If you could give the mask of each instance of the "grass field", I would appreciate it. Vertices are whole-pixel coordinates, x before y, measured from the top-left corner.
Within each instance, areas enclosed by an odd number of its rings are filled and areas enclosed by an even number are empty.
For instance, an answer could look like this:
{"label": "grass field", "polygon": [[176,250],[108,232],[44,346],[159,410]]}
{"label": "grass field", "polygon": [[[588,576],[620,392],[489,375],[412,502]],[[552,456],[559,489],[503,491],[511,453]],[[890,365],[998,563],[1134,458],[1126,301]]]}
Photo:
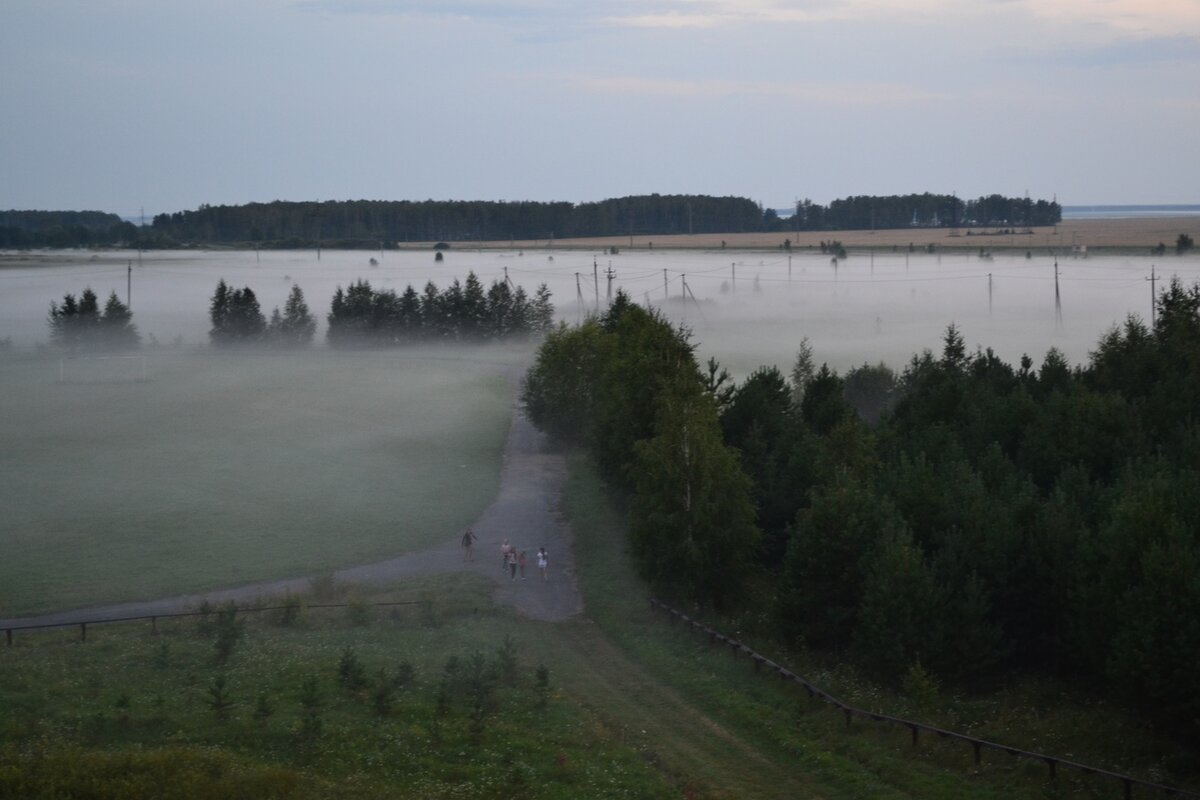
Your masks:
{"label": "grass field", "polygon": [[1002,227],[919,228],[831,231],[787,231],[744,233],[613,236],[573,239],[500,241],[480,243],[481,247],[534,249],[542,247],[597,249],[615,247],[620,250],[669,249],[781,249],[787,241],[798,251],[818,247],[821,242],[837,240],[849,248],[882,250],[907,249],[911,243],[919,251],[931,244],[939,250],[1052,250],[1069,252],[1075,245],[1085,245],[1088,249],[1144,253],[1161,242],[1172,248],[1179,233],[1195,234],[1200,231],[1200,216],[1172,217],[1168,216],[1119,219],[1067,219],[1056,225],[1030,229]]}
{"label": "grass field", "polygon": [[[467,574],[425,578],[348,601],[424,600],[430,605],[386,610],[303,610],[286,626],[280,612],[244,615],[245,633],[225,665],[216,664],[213,634],[196,620],[160,621],[156,636],[145,623],[92,627],[84,645],[75,630],[18,634],[12,648],[0,648],[0,797],[205,797],[638,798],[1105,798],[1121,796],[1121,785],[1065,772],[1049,782],[1044,766],[989,754],[975,767],[969,748],[926,737],[914,751],[906,731],[857,722],[848,730],[839,714],[678,628],[647,610],[648,589],[632,574],[623,543],[623,522],[586,462],[573,458],[563,504],[575,533],[579,582],[588,616],[558,625],[529,621],[491,603],[488,581]],[[846,667],[798,652],[770,653],[856,705],[916,717],[988,737],[1158,779],[1177,778],[1186,756],[1115,710],[1050,685],[1020,684],[981,700],[941,694],[921,702],[866,682]],[[445,680],[451,658],[494,683],[484,703],[474,707],[470,682]],[[349,689],[338,680],[348,647],[361,666],[363,685]],[[719,619],[716,624],[748,640],[755,636],[756,620]],[[229,706],[222,720],[212,704],[221,677]],[[394,686],[403,661],[413,668],[414,679]],[[394,687],[384,709],[375,698],[389,681]],[[306,685],[318,696],[314,711],[305,710]],[[539,686],[537,666],[548,667],[548,679]],[[500,654],[511,641],[509,668]]]}
{"label": "grass field", "polygon": [[[546,681],[539,687],[537,654],[556,651],[554,626],[520,621],[489,603],[487,580],[464,575],[412,582],[393,593],[373,593],[371,601],[426,599],[431,609],[404,607],[395,613],[380,610],[353,623],[346,611],[307,610],[285,627],[279,613],[246,616],[244,636],[224,666],[215,663],[212,639],[196,620],[160,621],[157,636],[144,624],[95,628],[85,645],[60,632],[21,637],[0,656],[0,796],[29,798],[222,797],[328,798],[337,797],[476,798],[675,797],[670,785],[635,749],[601,731],[561,686],[560,661],[550,662]],[[341,681],[341,665],[348,648],[361,667],[362,686]],[[221,719],[212,704],[218,677],[229,706]],[[491,684],[484,701],[476,707],[471,681],[479,677]],[[464,668],[459,680],[447,680],[446,663],[453,658]],[[311,715],[304,704],[309,681],[315,701]],[[512,642],[508,665],[498,652]],[[380,687],[387,685],[388,702],[380,702]],[[404,664],[411,668],[411,680],[402,680]]]}
{"label": "grass field", "polygon": [[124,362],[67,361],[61,373],[58,358],[8,357],[0,360],[0,441],[0,481],[4,510],[0,529],[0,616],[170,595],[278,577],[289,577],[378,559],[428,545],[472,521],[495,496],[512,397],[503,370],[522,356],[512,349],[460,351],[433,349],[354,353],[319,351],[301,355],[154,351],[147,355],[147,381],[123,379]]}

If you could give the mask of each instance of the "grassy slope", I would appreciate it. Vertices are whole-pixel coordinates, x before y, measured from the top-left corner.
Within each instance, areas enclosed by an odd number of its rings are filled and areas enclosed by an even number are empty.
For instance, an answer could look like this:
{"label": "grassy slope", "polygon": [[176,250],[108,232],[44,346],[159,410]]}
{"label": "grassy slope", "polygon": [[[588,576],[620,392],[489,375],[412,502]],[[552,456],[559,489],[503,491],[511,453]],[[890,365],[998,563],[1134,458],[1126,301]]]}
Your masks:
{"label": "grassy slope", "polygon": [[[510,390],[494,363],[464,360],[445,350],[285,355],[154,354],[149,357],[148,382],[57,383],[57,360],[8,358],[0,362],[5,391],[0,397],[0,478],[6,510],[0,524],[0,616],[175,594],[350,565],[426,546],[476,518],[495,493],[510,414]],[[513,351],[478,351],[478,358],[513,360]]]}

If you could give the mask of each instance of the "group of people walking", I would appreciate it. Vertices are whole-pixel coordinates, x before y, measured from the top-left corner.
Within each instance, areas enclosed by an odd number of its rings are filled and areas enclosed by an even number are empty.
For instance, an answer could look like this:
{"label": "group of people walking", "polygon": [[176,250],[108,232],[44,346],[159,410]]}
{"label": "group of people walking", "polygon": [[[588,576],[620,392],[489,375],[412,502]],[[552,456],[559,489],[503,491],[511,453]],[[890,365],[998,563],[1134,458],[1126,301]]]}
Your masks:
{"label": "group of people walking", "polygon": [[[519,576],[522,581],[526,579],[527,554],[525,550],[519,550],[505,538],[500,547],[502,559],[502,570],[514,582]],[[463,561],[473,561],[473,547],[478,538],[469,526],[465,531],[462,538],[462,546],[464,550]],[[544,545],[536,552],[536,562],[542,582],[548,581],[549,556]]]}

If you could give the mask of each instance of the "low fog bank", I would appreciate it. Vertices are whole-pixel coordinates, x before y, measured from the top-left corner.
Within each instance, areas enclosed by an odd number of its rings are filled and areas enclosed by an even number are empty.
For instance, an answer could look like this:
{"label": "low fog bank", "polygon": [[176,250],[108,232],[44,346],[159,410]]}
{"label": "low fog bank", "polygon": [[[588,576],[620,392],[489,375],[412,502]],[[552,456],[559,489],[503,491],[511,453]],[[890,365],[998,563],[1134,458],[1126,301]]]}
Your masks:
{"label": "low fog bank", "polygon": [[473,520],[494,497],[511,411],[511,374],[529,353],[516,347],[436,345],[384,351],[279,353],[197,351],[151,353],[127,358],[52,359],[18,354],[0,357],[0,439],[0,485],[4,485],[5,513],[0,523],[0,545],[9,556],[0,561],[0,610],[16,612],[182,592],[359,563],[428,545]]}
{"label": "low fog bank", "polygon": [[840,370],[881,360],[899,369],[924,348],[938,349],[947,324],[956,323],[970,347],[990,347],[1009,362],[1027,353],[1037,360],[1053,345],[1075,363],[1084,360],[1104,331],[1131,313],[1150,318],[1150,271],[1165,280],[1175,273],[1189,283],[1200,278],[1200,260],[1193,256],[1059,258],[1056,309],[1055,256],[1043,251],[1026,258],[1024,253],[852,253],[836,262],[820,252],[773,252],[630,250],[590,253],[539,248],[502,251],[449,250],[439,263],[433,251],[296,251],[179,252],[143,254],[140,267],[136,253],[49,253],[28,264],[10,259],[0,271],[0,340],[7,338],[13,347],[30,349],[48,341],[46,317],[50,302],[89,286],[103,297],[114,290],[123,301],[129,293],[135,323],[148,345],[189,348],[208,346],[208,308],[217,281],[254,289],[264,314],[283,305],[293,284],[300,287],[318,324],[315,347],[323,347],[327,315],[334,290],[361,279],[378,289],[422,288],[428,280],[443,288],[473,271],[486,286],[499,279],[523,287],[530,296],[540,283],[549,284],[558,318],[572,323],[605,306],[611,294],[623,289],[636,302],[652,305],[693,329],[702,359],[712,355],[740,377],[764,363],[788,367],[802,338],[810,339],[817,358]]}

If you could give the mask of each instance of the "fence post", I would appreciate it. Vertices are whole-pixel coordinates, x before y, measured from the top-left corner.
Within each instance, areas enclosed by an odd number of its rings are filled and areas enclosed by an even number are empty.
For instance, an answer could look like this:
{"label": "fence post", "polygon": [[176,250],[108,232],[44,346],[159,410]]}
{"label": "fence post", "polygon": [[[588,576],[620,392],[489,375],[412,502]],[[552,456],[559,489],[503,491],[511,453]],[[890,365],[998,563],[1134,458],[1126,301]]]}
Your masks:
{"label": "fence post", "polygon": [[974,740],[971,743],[973,748],[974,754],[974,760],[976,765],[981,765],[981,742]]}
{"label": "fence post", "polygon": [[914,725],[910,725],[911,735],[911,743],[913,747],[917,747],[918,743],[919,730],[918,726]]}
{"label": "fence post", "polygon": [[1124,790],[1124,797],[1126,800],[1130,800],[1132,795],[1132,781],[1128,778],[1123,778]]}
{"label": "fence post", "polygon": [[83,622],[85,623],[80,623],[81,642],[87,642],[87,623]]}
{"label": "fence post", "polygon": [[156,617],[152,615],[151,619],[152,627],[152,634],[157,635]]}
{"label": "fence post", "polygon": [[1047,758],[1046,761],[1048,765],[1050,778],[1053,780],[1056,779],[1056,769],[1057,761],[1052,758]]}
{"label": "fence post", "polygon": [[852,721],[852,716],[851,712],[849,708],[842,708],[845,715],[846,723],[846,727],[850,729]]}
{"label": "fence post", "polygon": [[13,639],[12,633],[12,629],[6,629],[6,642],[7,646],[11,647]]}

